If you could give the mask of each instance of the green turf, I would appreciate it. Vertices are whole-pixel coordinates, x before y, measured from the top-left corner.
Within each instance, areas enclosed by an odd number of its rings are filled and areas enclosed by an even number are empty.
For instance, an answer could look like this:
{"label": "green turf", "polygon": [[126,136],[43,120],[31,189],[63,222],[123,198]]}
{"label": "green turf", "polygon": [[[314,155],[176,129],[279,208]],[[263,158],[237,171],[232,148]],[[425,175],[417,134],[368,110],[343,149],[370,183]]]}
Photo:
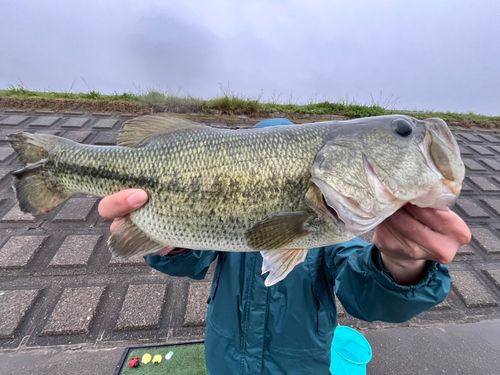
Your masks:
{"label": "green turf", "polygon": [[[120,374],[132,374],[143,375],[141,374],[154,375],[156,374],[161,375],[206,375],[204,348],[204,344],[194,344],[192,345],[165,346],[135,349],[130,351],[122,367]],[[140,366],[136,368],[128,368],[129,360],[136,356],[142,359],[142,354],[149,353],[152,357],[156,354],[162,355],[162,361],[158,364],[153,364],[152,361],[147,364],[140,363]],[[172,357],[168,362],[164,356],[171,351],[174,353]]]}

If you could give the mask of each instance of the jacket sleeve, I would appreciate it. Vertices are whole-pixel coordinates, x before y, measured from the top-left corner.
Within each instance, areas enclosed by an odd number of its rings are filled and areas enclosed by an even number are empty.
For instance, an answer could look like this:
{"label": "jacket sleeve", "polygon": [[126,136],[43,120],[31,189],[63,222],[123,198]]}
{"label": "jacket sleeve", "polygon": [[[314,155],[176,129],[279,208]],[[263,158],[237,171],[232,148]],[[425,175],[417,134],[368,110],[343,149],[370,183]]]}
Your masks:
{"label": "jacket sleeve", "polygon": [[187,250],[182,253],[175,255],[167,256],[151,255],[145,256],[145,260],[148,265],[157,270],[172,276],[179,276],[188,277],[193,279],[200,280],[204,278],[211,264],[216,258],[218,254],[216,251],[201,251]]}
{"label": "jacket sleeve", "polygon": [[428,262],[425,276],[417,283],[413,285],[404,285],[398,284],[388,271],[384,268],[379,251],[376,246],[358,239],[326,248],[325,255],[326,268],[330,279],[334,279],[335,293],[347,312],[356,318],[368,321],[378,320],[396,323],[408,320],[420,313],[440,303],[446,298],[451,286],[451,280],[446,266],[433,262]]}

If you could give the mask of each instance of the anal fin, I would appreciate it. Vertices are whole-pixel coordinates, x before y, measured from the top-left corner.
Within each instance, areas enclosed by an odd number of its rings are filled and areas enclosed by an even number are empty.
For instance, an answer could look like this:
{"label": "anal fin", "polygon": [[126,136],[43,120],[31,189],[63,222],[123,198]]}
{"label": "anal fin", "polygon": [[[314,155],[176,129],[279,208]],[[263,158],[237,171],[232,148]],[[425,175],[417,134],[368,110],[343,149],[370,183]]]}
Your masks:
{"label": "anal fin", "polygon": [[268,287],[273,285],[284,279],[295,267],[297,265],[301,263],[305,260],[308,249],[290,249],[288,250],[269,250],[261,251],[261,255],[263,256],[262,269],[262,274],[269,272],[264,284]]}
{"label": "anal fin", "polygon": [[127,258],[136,255],[145,255],[157,252],[165,247],[152,240],[138,227],[131,221],[128,215],[120,225],[116,231],[112,233],[108,240],[108,246],[113,255],[114,256]]}

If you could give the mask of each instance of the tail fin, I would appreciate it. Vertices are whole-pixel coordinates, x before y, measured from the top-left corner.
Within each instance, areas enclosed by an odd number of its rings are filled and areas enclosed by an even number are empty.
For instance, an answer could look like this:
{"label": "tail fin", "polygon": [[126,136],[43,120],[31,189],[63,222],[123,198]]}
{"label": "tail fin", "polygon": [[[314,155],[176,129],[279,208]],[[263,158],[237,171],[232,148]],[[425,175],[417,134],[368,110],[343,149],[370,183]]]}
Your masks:
{"label": "tail fin", "polygon": [[65,192],[61,185],[60,187],[56,180],[47,167],[47,159],[51,150],[64,139],[52,135],[44,134],[32,134],[24,132],[8,136],[8,140],[22,162],[27,164],[25,167],[11,173],[14,177],[14,186],[21,211],[36,215],[49,212],[54,208],[69,198],[70,194]]}

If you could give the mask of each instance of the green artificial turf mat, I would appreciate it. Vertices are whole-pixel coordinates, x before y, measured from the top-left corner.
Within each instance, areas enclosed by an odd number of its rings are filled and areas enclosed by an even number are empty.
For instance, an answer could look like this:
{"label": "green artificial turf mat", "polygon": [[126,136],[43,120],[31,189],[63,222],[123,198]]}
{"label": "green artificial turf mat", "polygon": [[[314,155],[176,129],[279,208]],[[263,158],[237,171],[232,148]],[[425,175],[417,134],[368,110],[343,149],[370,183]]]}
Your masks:
{"label": "green artificial turf mat", "polygon": [[[198,344],[171,346],[164,346],[141,348],[130,350],[123,364],[123,366],[119,374],[133,374],[140,375],[144,374],[151,375],[159,374],[164,375],[206,375],[205,359],[204,352],[204,343]],[[147,365],[141,362],[138,368],[129,368],[129,361],[136,356],[141,360],[144,353],[148,353],[153,357],[157,354],[161,355],[163,360],[158,364],[153,364],[152,360]],[[165,360],[165,355],[171,351],[174,353],[170,360]]]}

